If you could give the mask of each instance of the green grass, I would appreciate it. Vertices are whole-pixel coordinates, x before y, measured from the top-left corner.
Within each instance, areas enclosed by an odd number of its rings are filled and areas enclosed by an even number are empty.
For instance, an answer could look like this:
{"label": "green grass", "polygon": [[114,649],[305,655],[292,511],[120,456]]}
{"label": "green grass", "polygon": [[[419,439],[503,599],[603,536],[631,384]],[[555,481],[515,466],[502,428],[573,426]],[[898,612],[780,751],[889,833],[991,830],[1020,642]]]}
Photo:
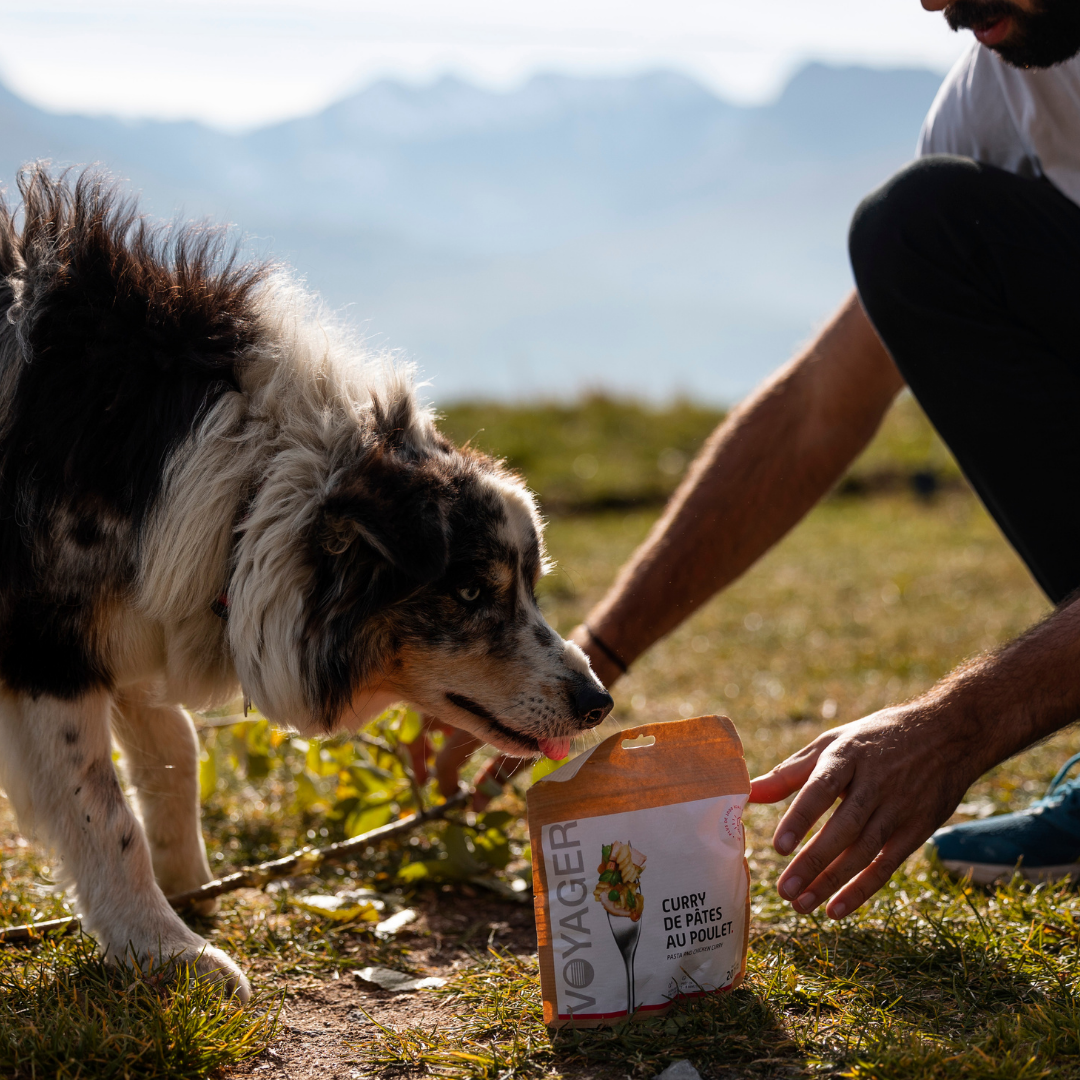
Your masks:
{"label": "green grass", "polygon": [[[748,981],[731,995],[682,1003],[664,1017],[608,1030],[549,1036],[541,1022],[535,959],[526,953],[484,954],[482,929],[475,957],[442,989],[438,1016],[384,1024],[352,1047],[360,1075],[491,1077],[650,1077],[670,1061],[686,1056],[708,1077],[1080,1078],[1080,899],[1070,891],[1016,884],[991,892],[958,888],[917,855],[866,908],[842,923],[795,915],[774,893],[782,864],[768,842],[780,808],[751,807],[746,816],[754,911]],[[750,572],[642,658],[616,688],[615,724],[627,725],[711,710],[730,714],[742,734],[751,773],[764,770],[828,727],[920,692],[961,660],[1010,638],[1047,613],[1048,605],[973,496],[912,402],[902,401],[853,472],[870,497],[830,497]],[[77,936],[29,949],[0,949],[0,1076],[185,1076],[228,1066],[274,1038],[274,999],[239,1011],[197,988],[172,991],[149,980],[104,970]],[[565,633],[582,617],[656,518],[655,498],[679,479],[658,469],[659,454],[702,438],[716,414],[684,406],[658,413],[596,399],[572,408],[452,410],[458,437],[485,427],[486,446],[505,451],[536,488],[576,513],[552,517],[547,536],[557,568],[540,587],[545,613]],[[372,729],[367,743],[304,743],[256,722],[203,731],[207,835],[214,866],[222,870],[349,834],[363,821],[410,811],[416,800],[396,742],[413,720],[403,714]],[[243,963],[256,986],[299,994],[359,965],[417,966],[406,945],[376,940],[367,926],[336,924],[298,910],[282,890],[224,897],[221,914],[196,928]],[[498,828],[470,818],[426,830],[411,843],[375,847],[360,865],[337,868],[303,887],[326,891],[366,884],[408,900],[460,894],[469,875],[506,879],[527,872],[523,810],[527,776],[498,801]],[[6,806],[0,803],[0,924],[62,916],[46,856],[17,838]],[[1063,757],[1080,748],[1080,734],[1070,729],[993,770],[968,793],[958,819],[1020,807],[1040,794]],[[910,494],[905,479],[926,469],[951,482],[929,501]],[[597,474],[587,481],[572,470],[583,452],[597,457]]]}
{"label": "green grass", "polygon": [[[684,1003],[665,1018],[613,1029],[545,1038],[532,958],[494,958],[462,973],[445,991],[462,1006],[458,1030],[411,1028],[382,1034],[366,1047],[368,1064],[408,1064],[473,1077],[567,1075],[651,1076],[666,1064],[686,1056],[707,1075],[759,1076],[972,1077],[1080,1076],[1080,900],[1072,891],[1015,884],[991,893],[959,888],[916,856],[866,908],[842,923],[796,915],[775,894],[774,882],[782,864],[768,843],[779,809],[752,806],[745,817],[754,883],[752,946],[747,984],[728,997]],[[1049,608],[976,500],[960,489],[926,502],[909,495],[830,499],[744,578],[651,651],[615,689],[620,726],[713,710],[730,714],[742,732],[752,773],[768,767],[827,727],[920,692],[962,659],[1014,636]],[[550,543],[560,567],[543,585],[547,613],[566,632],[602,592],[612,571],[646,533],[653,515],[634,511],[551,522]],[[1041,793],[1061,759],[1080,747],[1077,731],[1071,729],[992,771],[973,788],[962,807],[968,816],[1017,808]]]}
{"label": "green grass", "polygon": [[541,497],[548,512],[564,512],[662,502],[675,487],[692,455],[725,414],[721,411],[681,401],[662,409],[596,396],[575,404],[544,403],[529,407],[484,403],[462,404],[443,409],[440,427],[451,438],[505,458],[510,466],[523,474]]}
{"label": "green grass", "polygon": [[185,980],[173,983],[152,970],[133,974],[107,967],[95,954],[94,942],[78,936],[69,940],[47,942],[30,954],[7,959],[0,969],[0,1076],[15,1078],[41,1076],[64,1078],[161,1078],[165,1080],[200,1080],[211,1072],[257,1055],[268,1046],[277,1028],[280,997],[257,997],[241,1010],[217,988]]}
{"label": "green grass", "polygon": [[552,1038],[544,1027],[535,958],[495,954],[462,972],[441,992],[456,1009],[457,1023],[382,1030],[356,1050],[366,1066],[395,1065],[472,1078],[537,1077],[559,1074],[648,1077],[679,1058],[688,1058],[706,1075],[737,1067],[739,1076],[822,1075],[886,1078],[938,1077],[1018,1078],[1080,1075],[1080,902],[1072,891],[1014,884],[989,894],[956,885],[921,866],[900,875],[857,917],[839,926],[822,917],[795,916],[763,882],[754,888],[755,927],[746,983],[732,994],[681,1002],[663,1017],[592,1031],[562,1031]]}
{"label": "green grass", "polygon": [[[680,401],[661,409],[598,395],[573,403],[541,403],[531,406],[478,403],[455,404],[442,410],[441,429],[451,438],[505,458],[509,465],[523,474],[540,497],[548,513],[570,513],[661,504],[675,488],[701,443],[723,418],[725,411]],[[853,466],[840,489],[851,493],[905,488],[915,473],[929,473],[948,484],[956,484],[960,471],[913,399],[905,394],[889,413],[877,438]]]}
{"label": "green grass", "polygon": [[[158,970],[123,971],[101,963],[91,939],[78,933],[63,936],[51,935],[35,947],[0,947],[0,1076],[13,1079],[55,1077],[65,1080],[129,1078],[144,1080],[198,1080],[223,1067],[257,1056],[271,1043],[278,1029],[281,994],[264,990],[242,1008],[208,983],[166,981]],[[9,811],[4,813],[0,854],[0,921],[4,926],[70,915],[70,909],[51,888],[51,870],[36,850],[15,836]]]}

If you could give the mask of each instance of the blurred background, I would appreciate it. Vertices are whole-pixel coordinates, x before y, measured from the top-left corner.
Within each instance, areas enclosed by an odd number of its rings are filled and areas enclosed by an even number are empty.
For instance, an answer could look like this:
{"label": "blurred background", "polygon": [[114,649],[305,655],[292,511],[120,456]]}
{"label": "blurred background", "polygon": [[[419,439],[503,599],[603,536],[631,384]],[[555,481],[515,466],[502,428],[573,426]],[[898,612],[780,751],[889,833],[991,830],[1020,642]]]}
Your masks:
{"label": "blurred background", "polygon": [[168,0],[150,5],[132,0],[27,5],[3,0],[0,45],[0,180],[10,188],[19,164],[42,156],[60,164],[100,162],[141,193],[143,207],[159,217],[204,217],[233,224],[251,250],[287,261],[376,347],[395,349],[418,364],[440,406],[464,399],[568,399],[589,390],[661,403],[681,395],[714,405],[731,404],[788,356],[851,287],[844,244],[848,220],[859,199],[911,156],[921,120],[963,40],[913,0],[801,0],[633,2],[550,0],[542,5],[481,0],[317,0],[303,4],[281,0]]}

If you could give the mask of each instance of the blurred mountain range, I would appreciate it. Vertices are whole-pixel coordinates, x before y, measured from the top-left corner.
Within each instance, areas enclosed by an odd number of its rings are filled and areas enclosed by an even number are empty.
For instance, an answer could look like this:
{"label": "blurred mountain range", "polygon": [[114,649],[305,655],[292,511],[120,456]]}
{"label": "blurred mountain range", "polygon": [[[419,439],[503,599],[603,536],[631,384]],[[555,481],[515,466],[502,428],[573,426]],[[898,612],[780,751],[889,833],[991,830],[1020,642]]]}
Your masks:
{"label": "blurred mountain range", "polygon": [[491,92],[449,77],[421,89],[386,80],[309,116],[235,136],[192,123],[132,122],[41,111],[0,86],[0,176],[9,187],[20,164],[42,157],[59,164],[99,162],[141,191],[143,208],[160,217],[208,217],[237,224],[249,248],[287,261],[377,347],[397,348],[420,365],[436,399],[565,397],[587,388],[660,399],[680,392],[720,403],[735,400],[790,354],[851,288],[844,241],[850,216],[860,198],[911,157],[919,126],[941,79],[933,72],[810,65],[795,75],[774,104],[736,107],[682,74],[659,73],[623,78],[536,77],[512,92]]}

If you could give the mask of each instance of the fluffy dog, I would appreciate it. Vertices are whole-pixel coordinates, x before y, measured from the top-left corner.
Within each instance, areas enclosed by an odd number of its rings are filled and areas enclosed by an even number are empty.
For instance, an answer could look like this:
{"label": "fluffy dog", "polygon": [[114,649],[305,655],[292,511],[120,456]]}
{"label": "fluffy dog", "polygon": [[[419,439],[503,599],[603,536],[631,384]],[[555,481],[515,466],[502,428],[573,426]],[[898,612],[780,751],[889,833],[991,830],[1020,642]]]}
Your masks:
{"label": "fluffy dog", "polygon": [[[545,623],[532,592],[544,565],[540,517],[523,482],[489,457],[452,447],[417,403],[409,374],[329,333],[304,293],[274,270],[227,259],[213,233],[152,228],[102,178],[86,173],[73,183],[34,166],[19,177],[21,207],[0,206],[0,777],[22,825],[56,848],[86,924],[110,958],[173,959],[226,982],[246,1000],[249,985],[236,965],[183,924],[164,897],[211,880],[199,823],[196,737],[187,712],[243,693],[273,720],[313,736],[358,726],[394,701],[407,700],[516,755],[564,755],[571,737],[601,721],[613,704],[580,651]],[[141,814],[137,818],[122,793],[110,755],[114,736],[122,749]]]}

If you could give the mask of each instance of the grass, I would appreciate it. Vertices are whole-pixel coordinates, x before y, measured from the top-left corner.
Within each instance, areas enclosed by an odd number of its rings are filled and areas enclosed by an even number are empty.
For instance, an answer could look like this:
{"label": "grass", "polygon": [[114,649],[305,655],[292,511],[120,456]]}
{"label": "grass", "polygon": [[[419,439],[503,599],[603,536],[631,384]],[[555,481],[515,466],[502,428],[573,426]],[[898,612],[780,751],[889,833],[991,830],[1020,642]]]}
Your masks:
{"label": "grass", "polygon": [[840,926],[821,918],[793,916],[763,884],[755,887],[755,932],[746,983],[730,995],[683,1002],[663,1017],[599,1031],[562,1031],[552,1040],[543,1025],[535,959],[495,954],[458,975],[442,992],[458,1009],[457,1027],[386,1029],[358,1050],[368,1066],[400,1065],[477,1078],[548,1076],[554,1071],[589,1075],[650,1076],[679,1058],[689,1058],[704,1074],[750,1076],[830,1074],[852,1077],[1060,1077],[1080,1075],[1080,1001],[1076,990],[1080,904],[1074,894],[1059,888],[1030,888],[1017,883],[988,895],[953,884],[927,869],[899,875],[854,921]]}
{"label": "grass", "polygon": [[[77,933],[50,937],[34,948],[0,948],[0,1076],[17,1080],[27,1077],[56,1077],[64,1080],[137,1078],[144,1080],[199,1080],[225,1066],[242,1062],[266,1050],[278,1031],[281,994],[264,990],[242,1009],[207,983],[168,982],[156,970],[128,971],[106,966],[96,954],[93,940]],[[51,871],[39,852],[15,835],[10,812],[5,812],[0,850],[0,922],[9,925],[70,915],[70,909],[51,887]]]}
{"label": "grass", "polygon": [[132,975],[109,967],[96,957],[94,942],[81,936],[66,941],[45,943],[32,954],[0,967],[0,1074],[6,1077],[47,1076],[73,1080],[80,1078],[168,1078],[174,1080],[199,1080],[219,1068],[251,1058],[266,1049],[277,1028],[280,999],[263,995],[240,1010],[217,989],[197,982],[169,982],[152,970]]}
{"label": "grass", "polygon": [[[956,887],[917,854],[870,904],[843,923],[794,915],[773,888],[783,862],[768,845],[778,808],[753,807],[746,816],[754,912],[748,980],[732,995],[683,1003],[662,1018],[602,1031],[548,1035],[541,1022],[535,959],[526,951],[483,952],[483,945],[439,993],[439,1011],[383,1024],[349,1037],[359,1075],[487,1077],[651,1077],[667,1063],[687,1056],[706,1077],[1080,1078],[1080,897],[1067,890],[1014,883],[991,892]],[[1016,635],[1049,608],[909,400],[902,402],[851,474],[860,481],[827,500],[748,574],[646,655],[615,689],[620,726],[713,710],[728,713],[741,731],[752,773],[763,770],[829,726],[916,694],[961,660]],[[239,1011],[197,988],[175,991],[102,968],[83,940],[73,936],[28,950],[0,949],[0,1076],[192,1076],[233,1065],[275,1038],[275,998]],[[460,436],[484,425],[492,447],[506,449],[542,492],[555,492],[574,513],[552,517],[547,536],[558,569],[541,586],[548,618],[565,633],[588,610],[656,517],[655,493],[678,478],[657,468],[660,452],[681,447],[679,432],[707,430],[707,411],[680,406],[667,416],[595,401],[576,407],[527,410],[517,425],[512,410],[458,410],[451,415]],[[407,813],[413,792],[400,766],[392,726],[371,733],[380,745],[305,744],[255,724],[204,731],[207,843],[221,869],[342,835],[377,803]],[[227,896],[220,915],[197,928],[243,963],[257,986],[295,998],[353,968],[375,963],[413,970],[417,957],[405,944],[377,940],[366,926],[336,924],[298,910],[285,890]],[[496,804],[509,819],[492,831],[473,819],[427,831],[408,845],[379,847],[360,865],[340,868],[303,887],[328,891],[361,884],[431,902],[462,896],[453,859],[474,873],[494,836],[502,854],[482,872],[511,878],[525,869],[521,821],[525,779]],[[969,791],[957,819],[1017,808],[1041,794],[1060,760],[1080,747],[1080,735],[1072,728],[993,770]],[[5,806],[0,803],[0,924],[63,915],[46,856],[18,838]],[[581,453],[612,455],[608,479],[591,488],[572,468]],[[928,470],[947,482],[928,500],[911,494],[906,478]],[[404,880],[401,869],[422,864],[448,871],[443,878]],[[618,448],[602,433],[625,420],[634,433]]]}
{"label": "grass", "polygon": [[[669,1062],[686,1056],[707,1076],[973,1077],[1080,1076],[1080,901],[1072,891],[1016,883],[992,892],[957,887],[917,855],[867,907],[843,923],[797,915],[776,896],[773,882],[783,864],[768,844],[778,809],[752,806],[745,817],[754,883],[752,948],[746,985],[728,997],[684,1003],[662,1020],[547,1039],[542,1027],[531,958],[491,958],[460,974],[446,990],[460,1004],[461,1027],[423,1045],[421,1028],[382,1033],[366,1050],[370,1064],[398,1063],[472,1077],[569,1075],[652,1076]],[[751,572],[651,651],[615,689],[621,726],[713,710],[730,714],[742,732],[752,775],[801,746],[821,729],[920,692],[960,660],[1017,634],[1049,608],[978,503],[961,488],[927,501],[905,494],[829,499]],[[646,533],[653,515],[635,511],[552,521],[548,537],[560,568],[545,582],[543,600],[550,618],[566,632],[602,592],[611,572]],[[1080,747],[1077,733],[1071,729],[988,773],[969,793],[958,818],[1017,808],[1042,792],[1060,760]]]}
{"label": "grass", "polygon": [[543,403],[535,406],[511,406],[494,403],[463,403],[444,410],[441,428],[459,444],[469,442],[478,448],[505,458],[511,467],[521,472],[541,497],[548,512],[569,512],[661,503],[674,489],[692,455],[724,415],[723,411],[682,401],[663,409],[596,396],[574,404]]}
{"label": "grass", "polygon": [[[542,403],[527,406],[477,402],[452,405],[442,411],[441,429],[459,444],[470,444],[501,457],[527,478],[549,514],[590,513],[605,509],[657,506],[671,494],[701,443],[723,418],[726,412],[681,400],[662,408],[595,395],[574,403]],[[917,474],[954,486],[960,475],[955,463],[911,397],[902,397],[887,417],[877,438],[855,463],[840,488],[852,493],[904,489]]]}

